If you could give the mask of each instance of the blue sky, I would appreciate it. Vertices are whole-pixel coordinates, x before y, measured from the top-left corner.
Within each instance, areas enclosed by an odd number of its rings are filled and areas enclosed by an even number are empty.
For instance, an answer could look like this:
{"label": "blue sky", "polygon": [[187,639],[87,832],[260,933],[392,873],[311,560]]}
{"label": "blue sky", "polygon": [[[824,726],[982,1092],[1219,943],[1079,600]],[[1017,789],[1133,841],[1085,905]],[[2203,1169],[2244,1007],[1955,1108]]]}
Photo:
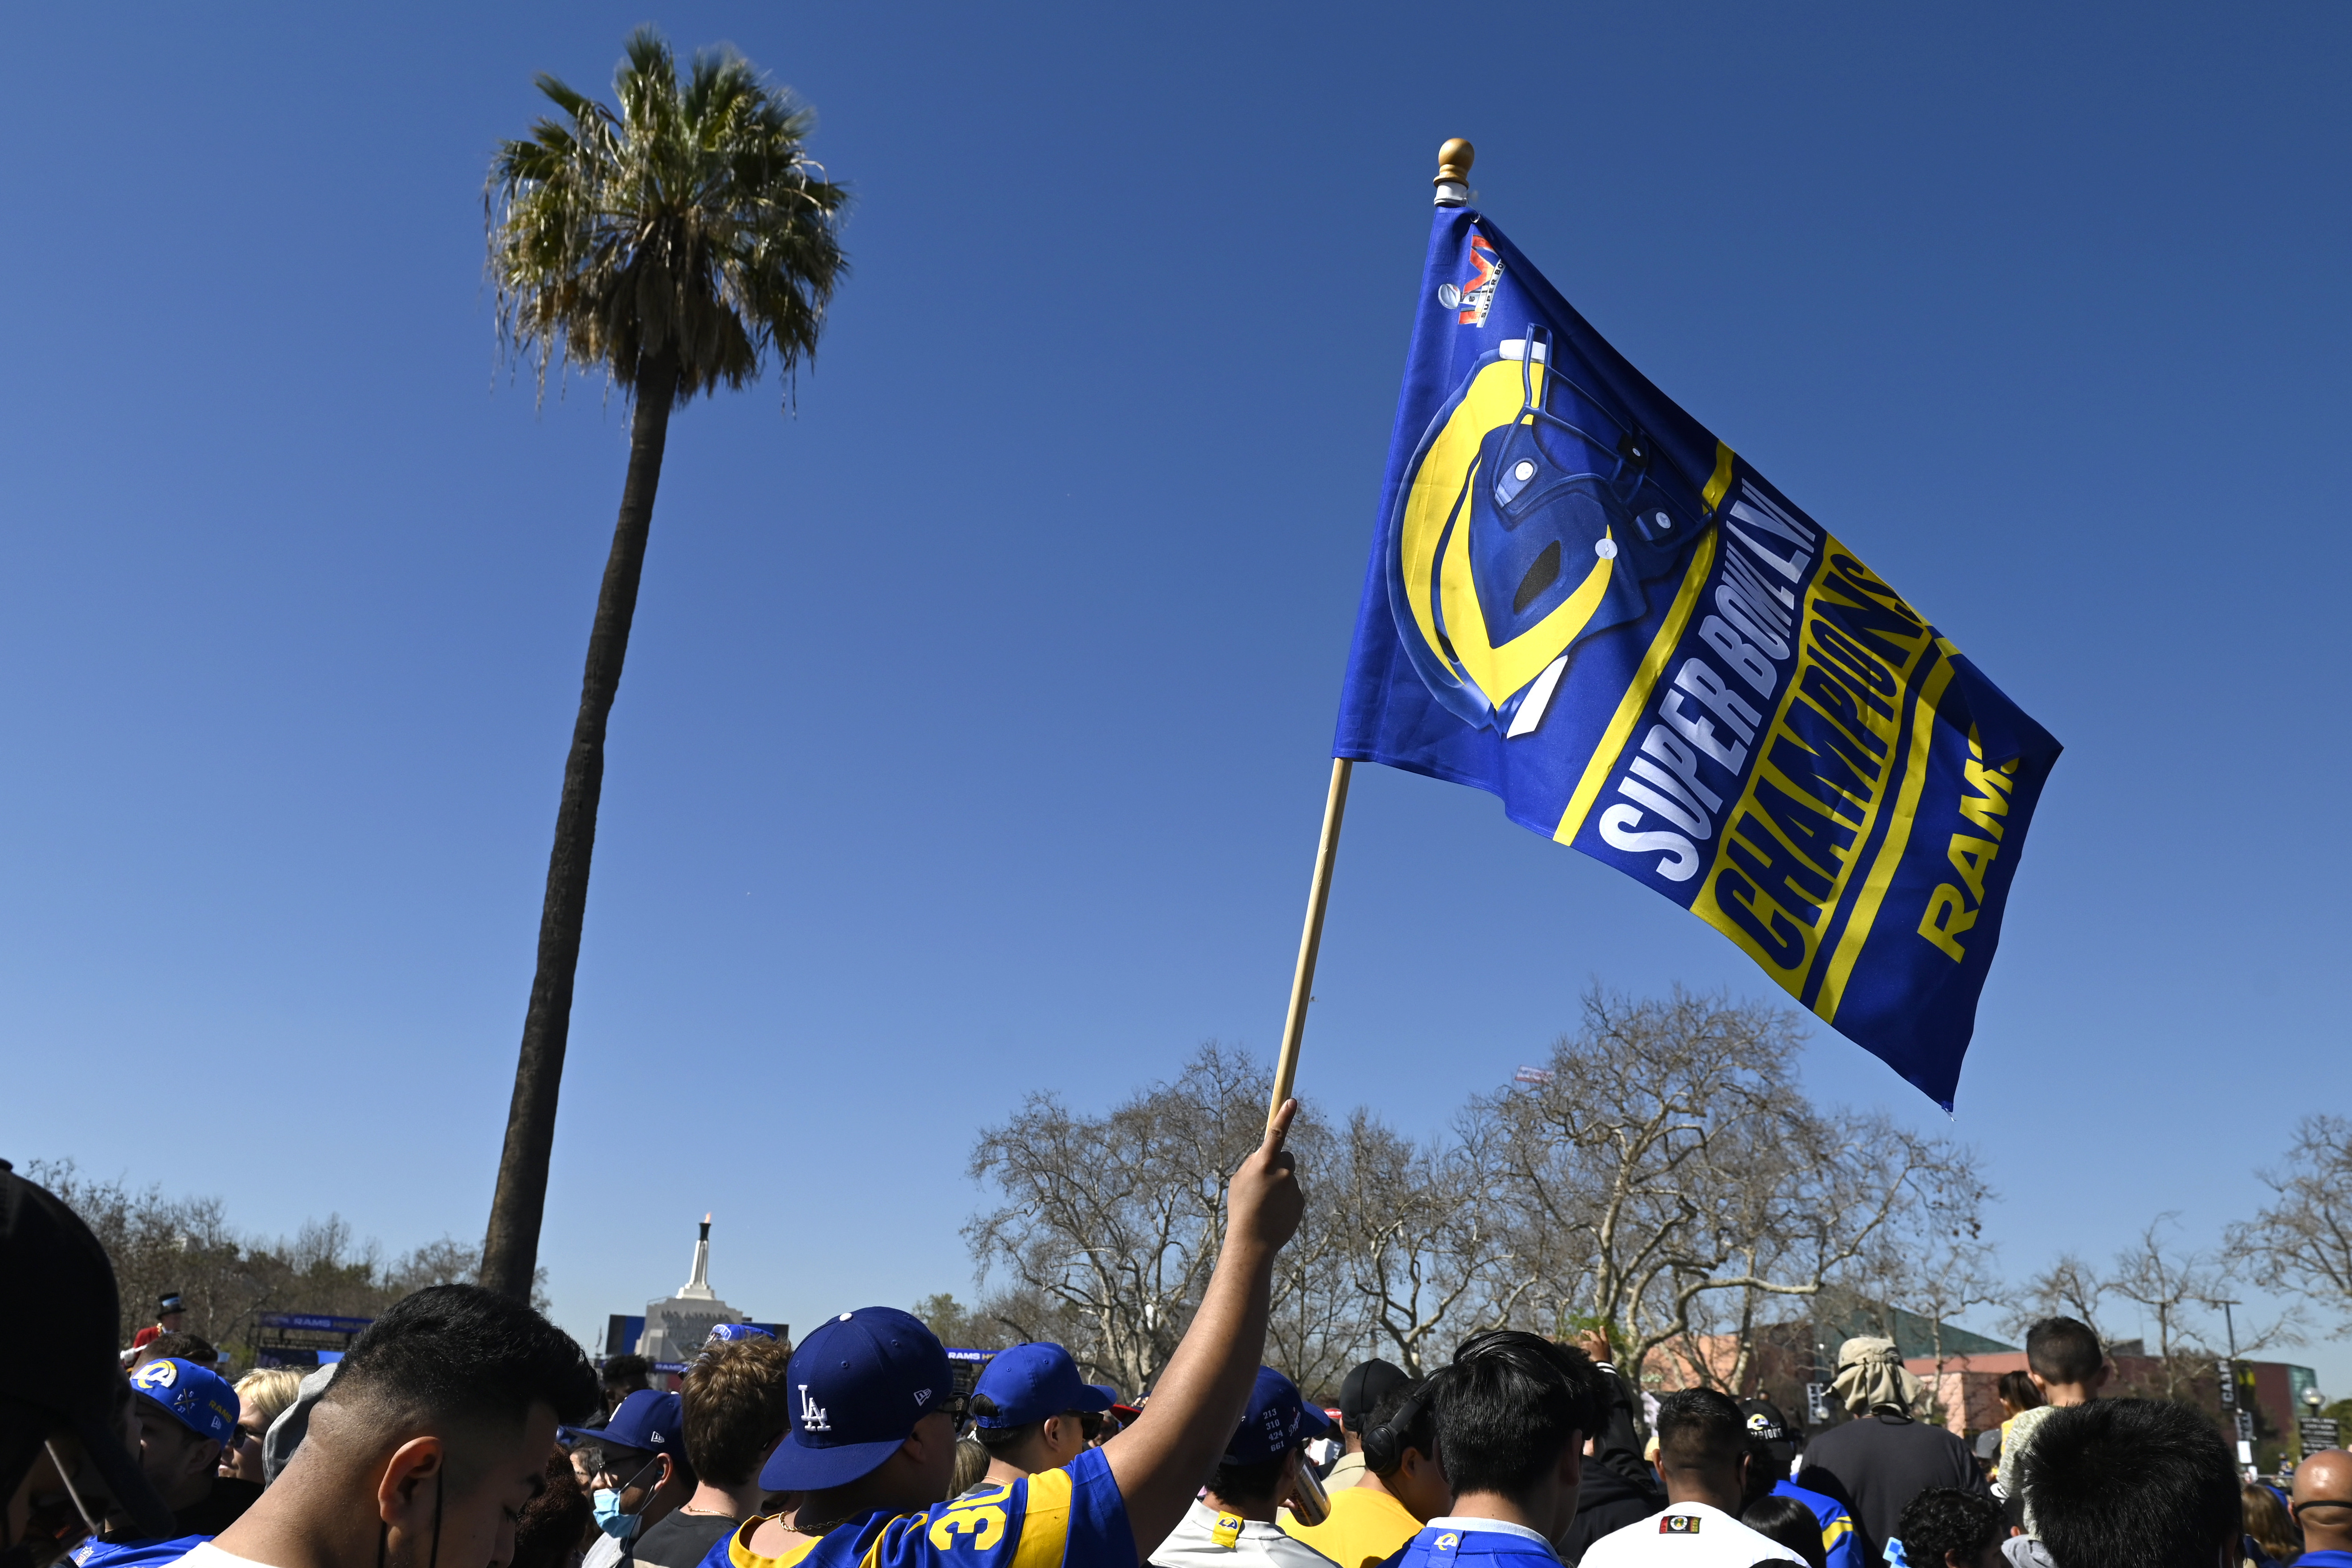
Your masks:
{"label": "blue sky", "polygon": [[[482,1229],[508,1100],[563,750],[625,459],[625,411],[594,382],[534,395],[497,367],[481,266],[480,179],[492,146],[536,114],[535,70],[604,93],[626,30],[652,20],[683,47],[730,40],[817,107],[816,153],[856,193],[849,279],[790,417],[772,382],[677,416],[611,752],[544,1247],[560,1319],[583,1332],[683,1279],[696,1218],[718,1213],[714,1284],[739,1307],[787,1321],[969,1286],[964,1163],[974,1131],[1040,1089],[1100,1107],[1213,1037],[1267,1048],[1277,1033],[1441,138],[1473,137],[1480,202],[1615,344],[1895,584],[2068,747],[2042,805],[1982,1008],[1954,1130],[1985,1154],[2006,1267],[2022,1276],[2067,1246],[2104,1256],[2163,1211],[2199,1244],[2252,1208],[2297,1115],[2344,1104],[2341,684],[2347,338],[2343,8],[1184,7],[591,4],[50,10],[21,18],[0,185],[20,226],[8,253],[0,768],[0,1151],[213,1194],[263,1233],[335,1209],[394,1248]],[[1419,1130],[1546,1050],[1588,982],[1779,995],[1725,941],[1628,880],[1509,826],[1484,795],[1360,769],[1302,1083]],[[1817,1093],[1933,1127],[1944,1118],[1874,1060],[1823,1030],[1807,1056]],[[2302,1352],[2343,1393],[2352,1351]]]}

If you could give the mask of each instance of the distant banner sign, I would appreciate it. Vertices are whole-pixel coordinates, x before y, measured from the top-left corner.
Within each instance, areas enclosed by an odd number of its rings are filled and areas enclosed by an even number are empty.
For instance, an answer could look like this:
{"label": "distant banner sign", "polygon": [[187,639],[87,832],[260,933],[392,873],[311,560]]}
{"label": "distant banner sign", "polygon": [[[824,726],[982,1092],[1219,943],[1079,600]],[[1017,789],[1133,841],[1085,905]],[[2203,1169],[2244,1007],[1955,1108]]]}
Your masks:
{"label": "distant banner sign", "polygon": [[2333,1419],[2309,1416],[2298,1419],[2298,1429],[2302,1456],[2307,1458],[2321,1451],[2341,1447],[2340,1423]]}
{"label": "distant banner sign", "polygon": [[298,1330],[352,1335],[362,1332],[373,1323],[373,1319],[294,1313],[268,1313],[259,1318],[259,1325],[266,1329]]}

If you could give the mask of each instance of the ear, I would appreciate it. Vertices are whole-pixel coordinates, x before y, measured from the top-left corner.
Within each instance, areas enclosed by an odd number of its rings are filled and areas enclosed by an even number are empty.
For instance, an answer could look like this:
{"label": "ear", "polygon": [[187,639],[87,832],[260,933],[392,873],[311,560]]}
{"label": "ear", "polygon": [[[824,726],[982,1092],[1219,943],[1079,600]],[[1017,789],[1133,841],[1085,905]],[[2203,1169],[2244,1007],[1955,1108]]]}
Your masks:
{"label": "ear", "polygon": [[399,1523],[418,1504],[425,1490],[444,1478],[448,1457],[442,1438],[424,1435],[399,1445],[386,1461],[378,1489],[379,1518],[386,1524]]}

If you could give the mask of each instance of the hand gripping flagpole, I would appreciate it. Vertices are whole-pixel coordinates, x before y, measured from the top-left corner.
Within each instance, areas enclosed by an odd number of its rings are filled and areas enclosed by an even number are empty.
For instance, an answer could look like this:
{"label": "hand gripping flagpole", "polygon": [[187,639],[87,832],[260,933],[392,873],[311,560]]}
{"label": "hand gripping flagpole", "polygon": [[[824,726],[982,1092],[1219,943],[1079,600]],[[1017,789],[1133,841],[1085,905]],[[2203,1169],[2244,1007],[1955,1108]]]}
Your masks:
{"label": "hand gripping flagpole", "polygon": [[[1334,758],[1311,882],[1310,891],[1276,1068],[1268,1125],[1292,1095],[1352,768],[1349,758]],[[1470,142],[1456,138],[1446,141],[1439,151],[1439,168],[1434,179],[1434,205],[1465,206],[1470,195],[1466,181],[1475,153]]]}

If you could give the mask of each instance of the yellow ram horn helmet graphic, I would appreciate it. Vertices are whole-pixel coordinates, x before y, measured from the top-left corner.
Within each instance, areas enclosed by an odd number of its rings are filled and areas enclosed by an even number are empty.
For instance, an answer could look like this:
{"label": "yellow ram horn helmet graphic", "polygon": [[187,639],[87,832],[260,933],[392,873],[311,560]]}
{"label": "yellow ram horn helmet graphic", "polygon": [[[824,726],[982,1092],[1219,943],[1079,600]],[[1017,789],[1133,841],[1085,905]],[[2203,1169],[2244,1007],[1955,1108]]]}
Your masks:
{"label": "yellow ram horn helmet graphic", "polygon": [[1644,582],[1666,573],[1701,524],[1654,479],[1648,437],[1555,370],[1545,337],[1534,327],[1481,359],[1432,421],[1400,488],[1385,544],[1391,607],[1408,656],[1438,700],[1465,721],[1516,736],[1534,731],[1578,642],[1645,614]]}

